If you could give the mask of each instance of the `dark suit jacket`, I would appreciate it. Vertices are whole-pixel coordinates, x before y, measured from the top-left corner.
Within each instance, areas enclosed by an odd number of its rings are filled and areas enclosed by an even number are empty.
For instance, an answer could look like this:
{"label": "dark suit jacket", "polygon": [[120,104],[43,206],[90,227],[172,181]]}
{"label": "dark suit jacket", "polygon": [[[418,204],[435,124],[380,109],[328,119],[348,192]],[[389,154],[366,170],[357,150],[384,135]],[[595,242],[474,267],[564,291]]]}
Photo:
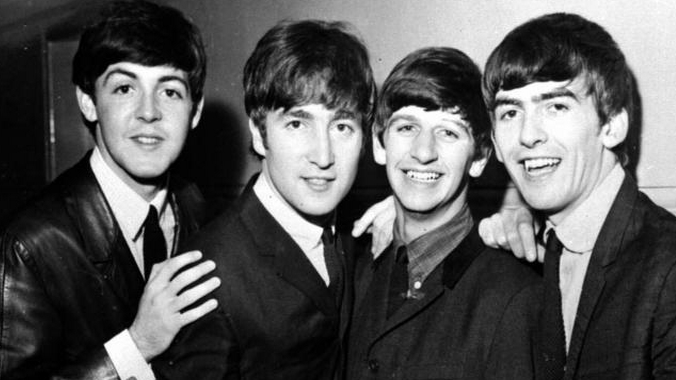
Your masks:
{"label": "dark suit jacket", "polygon": [[355,314],[349,334],[348,355],[348,379],[506,379],[525,380],[533,378],[534,364],[531,326],[535,326],[538,310],[540,277],[528,267],[520,263],[510,254],[484,247],[477,232],[475,228],[461,243],[429,276],[421,289],[425,296],[420,299],[408,299],[390,318],[386,318],[389,280],[395,254],[392,249],[372,263],[368,253],[357,259],[357,282]]}
{"label": "dark suit jacket", "polygon": [[[83,160],[60,176],[11,222],[2,236],[0,264],[0,279],[2,287],[0,323],[0,379],[111,379],[118,377],[103,347],[105,342],[129,326],[133,320],[144,285],[144,281],[118,225],[91,170],[88,154]],[[180,225],[179,241],[197,229],[203,205],[202,197],[196,188],[173,178],[169,191],[175,195],[177,218]]]}
{"label": "dark suit jacket", "polygon": [[676,218],[663,209],[657,206],[639,191],[634,180],[627,174],[594,246],[584,282],[568,353],[565,379],[623,379],[627,380],[648,379],[676,379]]}
{"label": "dark suit jacket", "polygon": [[[205,257],[216,262],[216,271],[223,283],[214,293],[219,303],[219,310],[204,317],[182,331],[170,348],[153,367],[159,378],[182,379],[278,379],[311,380],[332,379],[339,365],[342,336],[346,330],[351,296],[347,288],[343,299],[345,307],[339,308],[324,282],[299,247],[267,211],[255,195],[252,188],[253,179],[236,202],[237,208],[218,217],[198,234],[188,248],[201,250]],[[352,282],[349,275],[344,283]]]}

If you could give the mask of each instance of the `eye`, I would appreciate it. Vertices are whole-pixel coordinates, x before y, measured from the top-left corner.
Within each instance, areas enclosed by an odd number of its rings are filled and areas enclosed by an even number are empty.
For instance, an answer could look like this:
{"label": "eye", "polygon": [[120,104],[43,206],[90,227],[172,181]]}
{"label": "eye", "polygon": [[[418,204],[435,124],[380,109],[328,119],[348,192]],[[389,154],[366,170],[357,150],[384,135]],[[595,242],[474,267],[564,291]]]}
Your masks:
{"label": "eye", "polygon": [[286,124],[286,127],[290,129],[299,129],[301,128],[303,124],[298,120],[292,120]]}
{"label": "eye", "polygon": [[130,92],[131,90],[131,86],[129,85],[119,85],[114,88],[113,93],[118,94],[126,94]]}
{"label": "eye", "polygon": [[163,92],[170,98],[175,99],[183,99],[183,94],[179,91],[172,89],[167,89]]}
{"label": "eye", "polygon": [[554,103],[549,107],[552,112],[559,113],[569,110],[569,108],[566,104],[560,103]]}
{"label": "eye", "polygon": [[456,132],[450,129],[442,129],[438,132],[442,135],[442,137],[449,139],[457,139],[459,136]]}
{"label": "eye", "polygon": [[397,127],[396,126],[396,131],[406,133],[406,132],[410,132],[414,130],[414,126],[410,124],[403,124]]}
{"label": "eye", "polygon": [[517,115],[517,111],[513,109],[509,109],[502,112],[498,112],[498,119],[501,120],[509,120],[514,119]]}
{"label": "eye", "polygon": [[343,123],[339,123],[335,125],[335,128],[339,133],[344,134],[350,134],[354,132],[355,130],[353,126],[349,124]]}

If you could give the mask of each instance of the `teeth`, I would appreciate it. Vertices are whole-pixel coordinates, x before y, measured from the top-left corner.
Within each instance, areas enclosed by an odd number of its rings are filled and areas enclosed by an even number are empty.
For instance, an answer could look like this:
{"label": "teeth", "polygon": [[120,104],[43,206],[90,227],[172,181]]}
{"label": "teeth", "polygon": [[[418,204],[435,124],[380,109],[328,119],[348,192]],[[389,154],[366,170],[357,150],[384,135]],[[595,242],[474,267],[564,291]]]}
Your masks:
{"label": "teeth", "polygon": [[547,167],[553,167],[559,164],[561,160],[557,158],[536,158],[534,159],[528,159],[524,161],[525,169],[528,171],[546,168]]}
{"label": "teeth", "polygon": [[306,180],[308,181],[308,182],[315,185],[324,185],[328,183],[328,180],[324,179],[316,178],[310,178]]}
{"label": "teeth", "polygon": [[406,171],[406,174],[408,178],[418,181],[427,182],[435,181],[436,180],[441,176],[439,173],[435,172],[423,172],[408,170],[410,171]]}
{"label": "teeth", "polygon": [[137,138],[136,136],[136,140],[143,144],[154,144],[160,141],[160,139],[155,137],[138,136]]}

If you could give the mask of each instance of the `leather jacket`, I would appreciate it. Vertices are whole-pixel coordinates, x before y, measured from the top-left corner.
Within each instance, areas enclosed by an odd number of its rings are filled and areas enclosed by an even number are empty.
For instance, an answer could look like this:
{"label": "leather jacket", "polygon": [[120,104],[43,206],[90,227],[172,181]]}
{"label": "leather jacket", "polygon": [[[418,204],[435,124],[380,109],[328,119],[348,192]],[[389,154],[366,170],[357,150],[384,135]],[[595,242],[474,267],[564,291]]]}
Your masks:
{"label": "leather jacket", "polygon": [[[118,376],[103,346],[106,341],[130,326],[135,316],[144,285],[144,281],[135,263],[119,227],[90,168],[88,153],[80,162],[60,176],[10,222],[0,241],[0,281],[2,286],[0,324],[0,378],[7,380],[18,379],[116,379]],[[176,216],[180,228],[178,234],[179,243],[198,228],[204,218],[204,200],[195,186],[172,177],[169,189],[173,197]]]}

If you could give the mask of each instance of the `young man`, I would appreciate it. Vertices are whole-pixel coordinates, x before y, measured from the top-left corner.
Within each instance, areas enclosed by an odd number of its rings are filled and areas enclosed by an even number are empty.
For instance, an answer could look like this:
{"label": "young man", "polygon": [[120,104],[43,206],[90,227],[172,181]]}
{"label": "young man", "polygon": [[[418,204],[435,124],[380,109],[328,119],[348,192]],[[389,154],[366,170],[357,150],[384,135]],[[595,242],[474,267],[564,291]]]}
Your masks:
{"label": "young man", "polygon": [[624,56],[611,36],[600,26],[579,16],[570,14],[551,14],[531,20],[510,32],[491,55],[487,63],[483,87],[485,100],[494,119],[493,138],[498,157],[505,165],[516,186],[528,205],[546,216],[545,236],[549,242],[544,261],[546,285],[541,342],[544,355],[541,377],[549,379],[672,379],[676,377],[676,226],[676,219],[639,192],[635,180],[621,168],[626,159],[624,142],[629,126],[628,115],[632,115],[632,80]]}
{"label": "young man", "polygon": [[189,246],[202,252],[217,263],[217,274],[224,283],[214,294],[222,308],[181,333],[163,361],[153,366],[162,377],[191,379],[197,376],[201,379],[334,379],[340,366],[343,337],[350,313],[351,297],[351,259],[342,239],[336,236],[334,210],[350,189],[356,174],[367,128],[370,124],[375,87],[366,48],[342,23],[315,21],[283,22],[269,30],[258,43],[244,69],[245,102],[254,150],[261,158],[262,172],[252,178],[233,209],[222,215],[200,232]]}
{"label": "young man", "polygon": [[0,324],[0,377],[7,379],[63,378],[76,379],[130,378],[141,379],[155,378],[147,363],[166,348],[180,328],[216,307],[214,299],[190,309],[185,308],[219,285],[215,278],[182,293],[183,288],[213,269],[213,262],[205,262],[175,276],[181,268],[200,259],[199,253],[193,252],[166,260],[175,255],[177,245],[199,226],[203,200],[196,188],[167,173],[181,150],[188,133],[198,122],[203,104],[202,95],[206,64],[203,46],[197,29],[174,9],[141,1],[111,4],[100,21],[84,30],[73,64],[73,79],[81,112],[95,140],[96,148],[77,164],[60,176],[10,223],[1,240],[0,278],[2,285]]}
{"label": "young man", "polygon": [[490,121],[481,96],[481,72],[464,53],[452,48],[426,48],[414,52],[398,63],[384,83],[379,99],[373,141],[375,161],[384,166],[394,194],[395,209],[394,240],[388,249],[374,261],[368,252],[358,258],[356,270],[356,298],[355,311],[349,338],[348,379],[380,379],[445,378],[530,379],[533,375],[529,325],[535,323],[537,307],[532,301],[537,293],[538,276],[508,254],[485,247],[477,234],[467,202],[468,181],[481,174],[490,153]]}

